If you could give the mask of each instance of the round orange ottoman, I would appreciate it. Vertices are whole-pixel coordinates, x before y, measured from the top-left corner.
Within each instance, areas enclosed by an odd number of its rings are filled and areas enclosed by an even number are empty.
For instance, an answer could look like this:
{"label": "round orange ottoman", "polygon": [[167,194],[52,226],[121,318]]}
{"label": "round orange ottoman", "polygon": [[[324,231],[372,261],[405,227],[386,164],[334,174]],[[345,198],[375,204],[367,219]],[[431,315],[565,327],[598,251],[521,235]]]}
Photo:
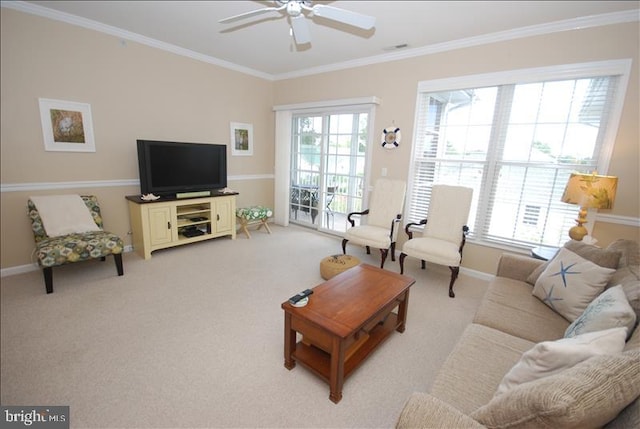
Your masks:
{"label": "round orange ottoman", "polygon": [[323,279],[328,280],[336,275],[341,273],[361,263],[360,260],[354,256],[346,255],[333,255],[323,258],[320,264],[320,274]]}

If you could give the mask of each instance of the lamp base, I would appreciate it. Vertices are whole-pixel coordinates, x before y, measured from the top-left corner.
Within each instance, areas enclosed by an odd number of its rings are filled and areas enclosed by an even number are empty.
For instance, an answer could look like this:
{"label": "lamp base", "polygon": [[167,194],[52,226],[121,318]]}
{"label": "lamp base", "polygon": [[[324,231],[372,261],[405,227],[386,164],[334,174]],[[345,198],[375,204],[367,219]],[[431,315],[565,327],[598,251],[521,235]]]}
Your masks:
{"label": "lamp base", "polygon": [[569,230],[569,235],[573,240],[580,241],[584,238],[584,236],[588,235],[588,230],[582,225],[588,222],[586,218],[587,214],[587,210],[585,207],[581,207],[579,213],[578,218],[575,220],[577,225],[573,227]]}
{"label": "lamp base", "polygon": [[581,225],[579,225],[572,227],[569,231],[569,235],[571,239],[578,241],[582,241],[585,236],[588,235],[588,231],[585,227]]}

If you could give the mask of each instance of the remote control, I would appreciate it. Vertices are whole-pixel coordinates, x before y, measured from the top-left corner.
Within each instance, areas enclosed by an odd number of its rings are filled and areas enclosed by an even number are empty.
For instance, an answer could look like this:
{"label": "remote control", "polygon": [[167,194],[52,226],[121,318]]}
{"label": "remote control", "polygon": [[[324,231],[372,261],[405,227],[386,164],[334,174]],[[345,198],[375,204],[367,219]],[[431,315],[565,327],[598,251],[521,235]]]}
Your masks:
{"label": "remote control", "polygon": [[305,291],[301,292],[294,296],[289,299],[289,303],[294,304],[306,297],[314,293],[311,289],[306,289]]}

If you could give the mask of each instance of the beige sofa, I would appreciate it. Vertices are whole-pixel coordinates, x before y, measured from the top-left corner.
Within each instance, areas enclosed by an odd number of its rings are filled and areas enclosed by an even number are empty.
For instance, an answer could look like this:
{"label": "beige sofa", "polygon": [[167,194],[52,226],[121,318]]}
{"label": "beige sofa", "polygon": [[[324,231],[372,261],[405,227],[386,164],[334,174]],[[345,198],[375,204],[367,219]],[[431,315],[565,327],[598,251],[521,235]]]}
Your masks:
{"label": "beige sofa", "polygon": [[[523,354],[539,342],[561,339],[571,323],[531,294],[536,278],[549,262],[518,255],[504,254],[499,263],[496,277],[492,280],[472,323],[467,327],[456,346],[439,371],[429,393],[414,393],[407,401],[398,419],[397,428],[410,428],[555,427],[594,427],[621,428],[640,427],[640,331],[637,320],[632,334],[619,354],[592,357],[560,373],[523,384],[494,398],[496,390],[504,377],[520,360]],[[606,288],[622,284],[629,303],[640,321],[640,251],[637,241],[619,240],[605,249],[571,241],[564,246],[579,255],[602,266],[608,263],[597,260],[614,257],[613,267],[618,267]]]}

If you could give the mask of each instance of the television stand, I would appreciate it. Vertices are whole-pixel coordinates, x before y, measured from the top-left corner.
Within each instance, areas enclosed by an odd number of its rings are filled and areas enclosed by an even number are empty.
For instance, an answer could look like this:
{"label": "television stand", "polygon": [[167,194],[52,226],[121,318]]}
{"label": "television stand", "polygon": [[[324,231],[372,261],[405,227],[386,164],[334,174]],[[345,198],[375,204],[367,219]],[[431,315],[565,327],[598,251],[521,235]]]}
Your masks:
{"label": "television stand", "polygon": [[236,238],[236,193],[211,193],[211,197],[179,198],[163,197],[154,201],[143,201],[139,195],[127,196],[133,240],[133,248],[143,259],[150,259],[153,251],[225,236]]}

